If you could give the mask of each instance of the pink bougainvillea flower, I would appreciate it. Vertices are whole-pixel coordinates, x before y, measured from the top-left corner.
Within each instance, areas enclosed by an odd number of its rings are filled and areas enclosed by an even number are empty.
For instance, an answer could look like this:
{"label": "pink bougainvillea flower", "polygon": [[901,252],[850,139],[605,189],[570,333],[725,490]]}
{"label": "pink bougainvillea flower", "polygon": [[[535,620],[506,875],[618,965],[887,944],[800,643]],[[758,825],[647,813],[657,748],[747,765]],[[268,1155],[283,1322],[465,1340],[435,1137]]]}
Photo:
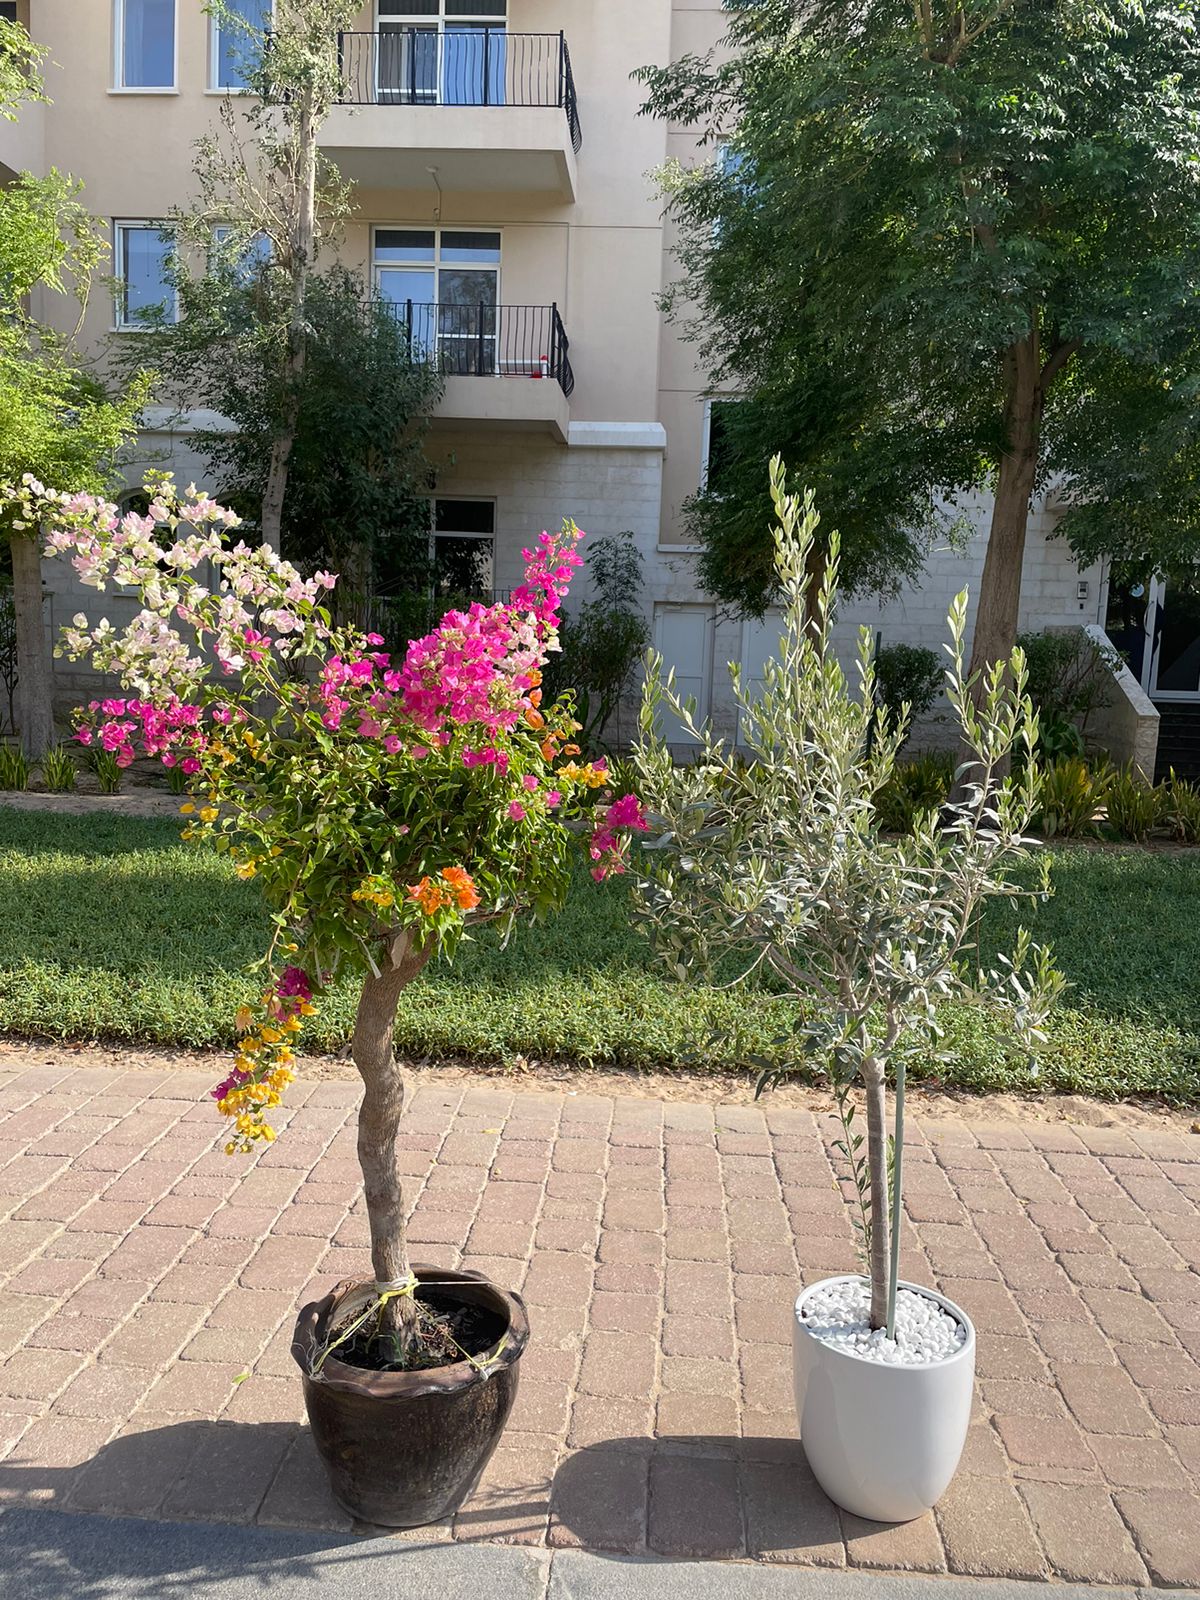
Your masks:
{"label": "pink bougainvillea flower", "polygon": [[507,810],[509,818],[514,821],[523,821],[528,815],[526,808],[518,801],[515,800],[509,803]]}

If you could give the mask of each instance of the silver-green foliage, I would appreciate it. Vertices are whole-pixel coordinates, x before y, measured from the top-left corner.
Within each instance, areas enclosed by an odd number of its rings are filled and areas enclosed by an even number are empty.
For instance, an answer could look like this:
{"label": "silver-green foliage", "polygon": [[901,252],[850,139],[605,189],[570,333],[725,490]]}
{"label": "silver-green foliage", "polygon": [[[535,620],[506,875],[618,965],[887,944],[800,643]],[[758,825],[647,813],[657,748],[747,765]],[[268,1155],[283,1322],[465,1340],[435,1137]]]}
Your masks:
{"label": "silver-green foliage", "polygon": [[[1038,803],[1037,717],[1025,692],[1025,663],[1019,648],[978,681],[964,677],[965,591],[950,608],[946,694],[975,761],[963,770],[966,798],[916,816],[911,835],[883,837],[875,803],[892,776],[906,732],[907,707],[894,717],[875,708],[871,635],[861,632],[853,686],[834,654],[831,637],[837,592],[838,539],[834,533],[819,593],[809,609],[808,561],[818,520],[812,501],[785,494],[782,464],[772,462],[777,568],[787,607],[778,657],[767,662],[760,694],[749,691],[736,664],[730,668],[746,761],[703,724],[653,657],[646,678],[635,764],[641,796],[660,828],[636,867],[638,919],[680,981],[733,960],[741,979],[767,967],[784,993],[805,1002],[783,1045],[786,1065],[765,1064],[760,1088],[791,1071],[818,1066],[829,1074],[843,1112],[845,1157],[858,1192],[872,1287],[872,1325],[891,1322],[894,1302],[901,1166],[904,1065],[910,1053],[940,1037],[937,1006],[953,996],[989,1006],[1031,1052],[1062,981],[1047,951],[1021,930],[1011,955],[984,972],[970,961],[976,917],[990,896],[1018,897],[1011,870],[1031,852],[1027,833]],[[682,724],[699,748],[693,763],[674,765],[660,727],[665,713]],[[885,1081],[891,1074],[898,1090],[894,1165],[885,1120]],[[864,1142],[854,1120],[853,1088],[864,1092],[867,1134]],[[1006,778],[1010,756],[1019,747],[1026,755],[1015,778]],[[1044,871],[1035,896],[1050,892]]]}

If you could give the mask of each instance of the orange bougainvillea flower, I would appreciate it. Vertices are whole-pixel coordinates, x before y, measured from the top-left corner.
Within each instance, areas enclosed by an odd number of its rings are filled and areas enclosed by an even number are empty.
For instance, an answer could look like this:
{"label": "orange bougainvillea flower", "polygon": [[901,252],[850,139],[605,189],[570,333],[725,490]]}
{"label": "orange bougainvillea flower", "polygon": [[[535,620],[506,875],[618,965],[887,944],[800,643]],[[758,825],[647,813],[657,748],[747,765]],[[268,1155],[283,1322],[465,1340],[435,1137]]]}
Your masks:
{"label": "orange bougainvillea flower", "polygon": [[545,719],[541,712],[531,707],[525,711],[525,721],[532,729],[539,730],[545,726]]}
{"label": "orange bougainvillea flower", "polygon": [[469,875],[462,866],[441,869],[441,878],[450,885],[459,908],[465,911],[473,909],[479,904],[480,897]]}
{"label": "orange bougainvillea flower", "polygon": [[416,901],[425,915],[431,916],[449,902],[449,896],[426,874],[417,885],[409,886],[407,891],[409,896]]}

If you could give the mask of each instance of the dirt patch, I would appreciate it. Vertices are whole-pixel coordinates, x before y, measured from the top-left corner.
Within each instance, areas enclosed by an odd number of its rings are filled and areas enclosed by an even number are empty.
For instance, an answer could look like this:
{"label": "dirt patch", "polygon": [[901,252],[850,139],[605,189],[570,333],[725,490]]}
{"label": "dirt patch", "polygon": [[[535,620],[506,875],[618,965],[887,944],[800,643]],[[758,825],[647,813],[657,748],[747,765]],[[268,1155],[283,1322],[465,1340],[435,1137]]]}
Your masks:
{"label": "dirt patch", "polygon": [[[513,1092],[579,1094],[609,1097],[632,1096],[660,1101],[743,1105],[754,1103],[754,1082],[748,1075],[681,1068],[674,1072],[596,1069],[585,1066],[531,1061],[516,1065],[427,1060],[404,1063],[418,1084],[501,1083]],[[1109,1102],[1078,1095],[973,1094],[966,1091],[909,1085],[908,1106],[919,1116],[982,1123],[1033,1121],[1116,1128],[1143,1128],[1200,1133],[1199,1108],[1175,1109],[1145,1099]],[[187,1071],[211,1075],[214,1084],[227,1074],[229,1058],[225,1052],[193,1052],[131,1046],[43,1043],[0,1038],[0,1071],[17,1071],[32,1067],[81,1067],[152,1073]],[[771,1089],[765,1103],[823,1113],[831,1109],[831,1095],[820,1087],[797,1083]],[[298,1060],[297,1077],[310,1081],[356,1081],[357,1073],[348,1059],[325,1056],[304,1056]]]}

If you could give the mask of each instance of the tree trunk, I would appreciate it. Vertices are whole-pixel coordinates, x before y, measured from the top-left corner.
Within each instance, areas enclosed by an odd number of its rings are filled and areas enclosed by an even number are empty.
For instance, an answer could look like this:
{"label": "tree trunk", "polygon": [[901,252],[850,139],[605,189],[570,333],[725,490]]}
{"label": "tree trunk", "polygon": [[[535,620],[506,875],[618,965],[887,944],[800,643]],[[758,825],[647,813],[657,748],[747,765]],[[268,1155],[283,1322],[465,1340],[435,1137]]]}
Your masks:
{"label": "tree trunk", "polygon": [[871,1290],[870,1322],[872,1329],[883,1329],[887,1323],[890,1262],[890,1230],[888,1176],[885,1078],[882,1065],[872,1057],[864,1065],[862,1070],[865,1089],[867,1132],[867,1147],[871,1203],[871,1229],[869,1259]]}
{"label": "tree trunk", "polygon": [[300,388],[306,367],[308,338],[305,317],[307,285],[315,250],[317,137],[320,123],[311,106],[302,106],[297,120],[296,145],[296,209],[291,243],[291,299],[285,379],[285,403],[280,426],[272,442],[262,506],[261,529],[263,541],[280,550],[281,528],[290,459],[299,422]]}
{"label": "tree trunk", "polygon": [[[1024,551],[1031,500],[1036,480],[1044,399],[1036,333],[1032,333],[1005,353],[1006,393],[1003,424],[1005,447],[1001,456],[987,548],[980,582],[968,675],[979,674],[971,694],[977,705],[983,697],[986,671],[995,661],[1008,660],[1017,637]],[[978,774],[967,768],[950,795],[953,803],[965,803]],[[965,744],[960,757],[964,765],[976,761],[978,754]],[[998,779],[1007,775],[1008,761],[998,764],[994,776]]]}
{"label": "tree trunk", "polygon": [[994,506],[979,593],[970,664],[972,673],[1010,655],[1017,633],[1024,552],[1031,499],[1035,484],[1040,446],[1043,396],[1036,338],[1032,334],[1006,352],[1007,381],[1004,420],[1005,449],[1001,457]]}
{"label": "tree trunk", "polygon": [[10,539],[12,561],[17,665],[16,710],[22,749],[31,760],[38,760],[55,741],[52,704],[52,667],[46,639],[43,611],[40,541],[38,537],[16,533]]}
{"label": "tree trunk", "polygon": [[[432,946],[414,949],[409,935],[398,935],[391,948],[392,965],[376,976],[366,975],[357,1011],[352,1046],[353,1060],[365,1084],[358,1125],[358,1151],[370,1228],[372,1264],[377,1282],[390,1282],[403,1278],[409,1270],[402,1188],[396,1162],[397,1133],[406,1097],[404,1075],[395,1060],[392,1045],[396,1008],[401,991],[423,969],[432,953]],[[382,1319],[384,1328],[398,1329],[415,1321],[415,1306],[410,1296],[387,1302]]]}

